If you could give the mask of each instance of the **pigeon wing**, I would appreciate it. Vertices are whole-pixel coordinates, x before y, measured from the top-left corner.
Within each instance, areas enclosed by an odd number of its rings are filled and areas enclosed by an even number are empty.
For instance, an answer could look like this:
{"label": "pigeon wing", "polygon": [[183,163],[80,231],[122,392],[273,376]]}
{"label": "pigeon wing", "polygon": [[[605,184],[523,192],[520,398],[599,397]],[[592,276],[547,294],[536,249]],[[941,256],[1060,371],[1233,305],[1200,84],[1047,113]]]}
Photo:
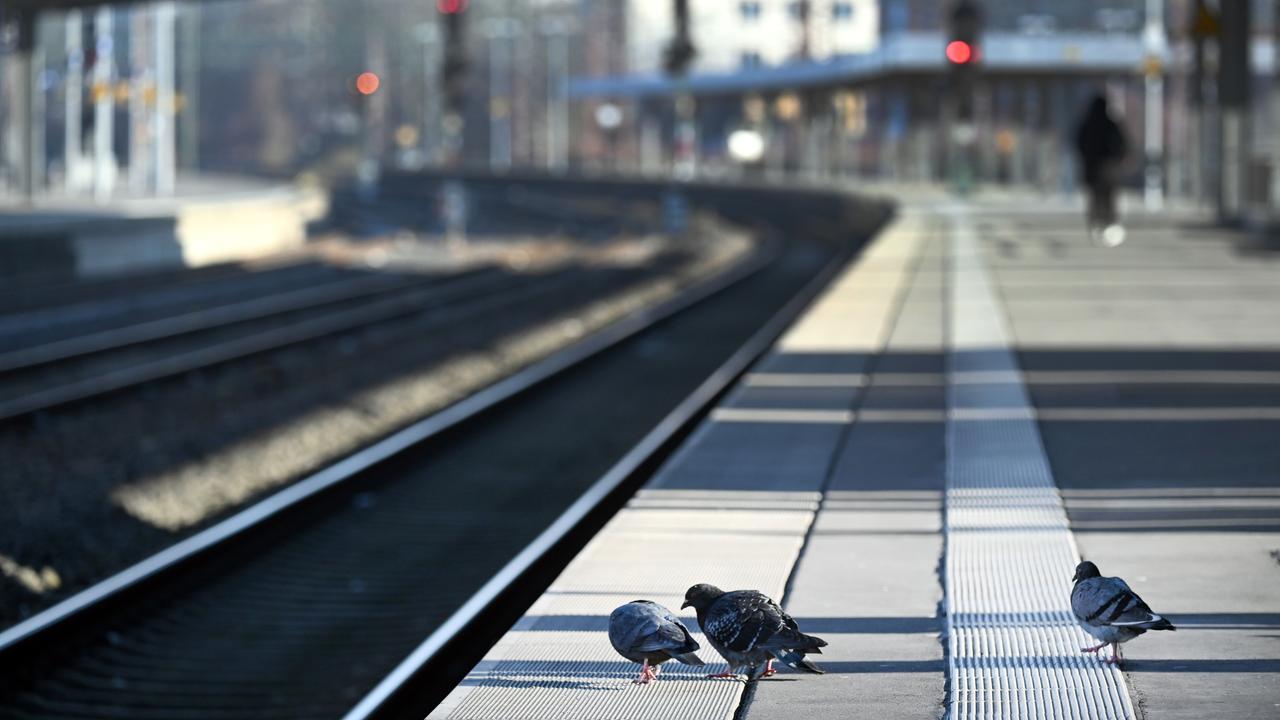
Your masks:
{"label": "pigeon wing", "polygon": [[684,625],[667,611],[656,604],[645,602],[632,602],[617,609],[611,617],[610,628],[610,638],[616,648],[625,649],[631,652],[650,652],[668,650],[679,653],[693,652],[700,648]]}
{"label": "pigeon wing", "polygon": [[762,594],[754,591],[737,591],[724,594],[709,610],[704,631],[717,645],[736,653],[748,653],[761,647],[782,630],[787,628],[781,612],[771,600]]}
{"label": "pigeon wing", "polygon": [[1120,578],[1108,577],[1083,579],[1072,592],[1072,609],[1077,618],[1083,623],[1097,627],[1110,626],[1120,626],[1139,627],[1161,621],[1161,617],[1152,612],[1145,602]]}

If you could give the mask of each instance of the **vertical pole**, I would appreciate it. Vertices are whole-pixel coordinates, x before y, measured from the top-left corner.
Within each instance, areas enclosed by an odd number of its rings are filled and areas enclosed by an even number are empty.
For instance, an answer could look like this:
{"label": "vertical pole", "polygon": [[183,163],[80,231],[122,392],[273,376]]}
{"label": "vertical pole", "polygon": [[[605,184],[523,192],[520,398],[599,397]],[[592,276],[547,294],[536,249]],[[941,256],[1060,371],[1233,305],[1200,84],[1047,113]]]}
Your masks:
{"label": "vertical pole", "polygon": [[200,3],[184,3],[182,7],[183,18],[181,28],[183,58],[181,64],[181,88],[184,101],[175,121],[182,124],[179,132],[181,165],[191,171],[195,171],[199,165],[199,147],[201,42],[200,23],[202,10]]}
{"label": "vertical pole", "polygon": [[490,149],[490,170],[509,169],[512,163],[511,115],[513,107],[511,74],[513,69],[511,44],[518,35],[518,26],[512,18],[505,17],[490,19],[486,28],[489,46]]}
{"label": "vertical pole", "polygon": [[1163,204],[1163,163],[1164,141],[1163,135],[1164,103],[1162,59],[1165,46],[1165,31],[1163,17],[1163,0],[1147,0],[1144,45],[1147,58],[1145,72],[1144,144],[1145,156],[1144,181],[1144,204],[1149,211],[1158,210]]}
{"label": "vertical pole", "polygon": [[47,166],[47,145],[46,141],[47,121],[47,94],[44,80],[47,64],[46,49],[38,40],[38,21],[34,28],[30,75],[32,84],[31,105],[31,126],[29,135],[31,150],[31,180],[33,191],[41,189],[45,186],[45,170]]}
{"label": "vertical pole", "polygon": [[1248,193],[1247,176],[1250,144],[1248,120],[1252,74],[1249,55],[1250,41],[1249,3],[1242,0],[1235,0],[1221,3],[1222,33],[1220,44],[1219,75],[1219,100],[1221,108],[1221,190],[1219,198],[1219,217],[1223,220],[1234,221],[1240,219],[1245,209]]}
{"label": "vertical pole", "polygon": [[546,141],[547,147],[546,160],[548,169],[562,171],[568,168],[568,120],[566,89],[566,79],[569,72],[569,26],[563,18],[555,18],[545,26],[547,47],[546,74]]}
{"label": "vertical pole", "polygon": [[560,153],[559,164],[564,171],[568,170],[570,163],[570,118],[568,104],[568,78],[571,71],[570,48],[571,36],[569,27],[565,25],[559,35],[559,41],[557,45],[559,78],[557,84],[556,112],[559,140],[558,148]]}
{"label": "vertical pole", "polygon": [[23,200],[29,204],[34,201],[36,166],[35,145],[35,71],[34,67],[35,37],[37,12],[28,8],[17,12],[17,55],[14,62],[17,80],[14,114],[19,129],[18,136],[20,187]]}
{"label": "vertical pole", "polygon": [[452,12],[444,14],[445,32],[443,54],[442,77],[446,107],[442,123],[443,129],[444,163],[450,167],[459,167],[464,162],[466,79],[468,62],[466,49],[465,26],[466,13],[461,5]]}
{"label": "vertical pole", "polygon": [[1271,108],[1271,129],[1270,133],[1271,143],[1271,174],[1269,208],[1272,218],[1280,213],[1280,76],[1280,15],[1280,0],[1273,3],[1272,21],[1273,25],[1273,71],[1271,76],[1269,89]]}
{"label": "vertical pole", "polygon": [[544,109],[545,141],[545,164],[548,171],[552,170],[554,166],[556,133],[553,107],[554,99],[554,75],[551,45],[553,41],[549,31],[544,36],[544,40],[546,56],[545,65]]}
{"label": "vertical pole", "polygon": [[114,191],[116,164],[114,153],[114,44],[113,11],[110,6],[99,8],[95,20],[95,37],[96,59],[93,88],[95,97],[94,148],[94,197],[100,202],[105,202]]}
{"label": "vertical pole", "polygon": [[[381,165],[387,142],[388,90],[384,88],[361,98],[363,131],[362,156],[358,170],[358,179],[362,192],[374,192],[381,174]],[[372,72],[384,83],[388,83],[387,68],[387,48],[377,15],[372,14],[365,16],[365,70]]]}
{"label": "vertical pole", "polygon": [[497,20],[490,19],[487,29],[489,78],[488,87],[489,105],[488,109],[489,121],[489,163],[491,172],[496,172],[500,166],[499,137],[499,115],[503,110],[498,89],[500,70],[498,60],[499,49],[502,43],[496,26]]}
{"label": "vertical pole", "polygon": [[423,53],[423,71],[424,75],[421,136],[421,148],[425,163],[429,166],[439,164],[441,125],[440,100],[443,96],[440,90],[441,73],[437,60],[439,37],[439,25],[433,22],[423,22],[416,29],[416,37],[422,43]]}
{"label": "vertical pole", "polygon": [[66,12],[66,39],[67,71],[65,87],[64,160],[64,187],[66,192],[75,193],[81,189],[79,173],[82,161],[82,130],[84,67],[83,18],[80,10],[73,9]]}
{"label": "vertical pole", "polygon": [[153,170],[152,146],[149,140],[151,131],[150,112],[148,105],[149,88],[152,82],[149,53],[150,37],[149,29],[152,8],[148,6],[130,7],[129,44],[128,110],[129,114],[128,177],[129,191],[135,195],[146,195],[152,186]]}
{"label": "vertical pole", "polygon": [[808,61],[812,55],[811,44],[811,26],[810,22],[811,8],[811,0],[796,0],[795,8],[798,16],[797,18],[800,28],[800,42],[798,52],[799,59],[802,61]]}
{"label": "vertical pole", "polygon": [[174,38],[176,8],[172,0],[167,0],[155,6],[154,27],[154,76],[156,90],[154,104],[153,152],[155,163],[155,190],[157,194],[165,196],[174,194],[176,179],[176,149],[174,128],[175,110],[175,84],[176,64]]}

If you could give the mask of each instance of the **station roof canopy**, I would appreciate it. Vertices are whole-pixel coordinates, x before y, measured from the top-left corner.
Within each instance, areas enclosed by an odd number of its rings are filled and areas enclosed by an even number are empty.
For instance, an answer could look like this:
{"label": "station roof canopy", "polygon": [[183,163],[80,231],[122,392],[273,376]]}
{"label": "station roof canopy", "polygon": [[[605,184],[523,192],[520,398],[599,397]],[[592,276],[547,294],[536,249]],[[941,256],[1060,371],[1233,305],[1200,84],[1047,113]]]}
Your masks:
{"label": "station roof canopy", "polygon": [[[774,67],[756,67],[731,72],[696,74],[679,81],[657,74],[577,79],[568,87],[571,97],[585,98],[606,96],[639,97],[668,95],[678,90],[707,95],[791,90],[849,85],[887,75],[916,72],[939,72],[943,71],[945,38],[940,33],[910,33],[886,37],[877,49],[865,54],[838,56],[825,61],[793,63]],[[1044,36],[1004,33],[990,33],[984,36],[981,46],[983,68],[993,72],[1023,72],[1131,73],[1140,71],[1145,56],[1141,37],[1135,34],[1057,34]]]}

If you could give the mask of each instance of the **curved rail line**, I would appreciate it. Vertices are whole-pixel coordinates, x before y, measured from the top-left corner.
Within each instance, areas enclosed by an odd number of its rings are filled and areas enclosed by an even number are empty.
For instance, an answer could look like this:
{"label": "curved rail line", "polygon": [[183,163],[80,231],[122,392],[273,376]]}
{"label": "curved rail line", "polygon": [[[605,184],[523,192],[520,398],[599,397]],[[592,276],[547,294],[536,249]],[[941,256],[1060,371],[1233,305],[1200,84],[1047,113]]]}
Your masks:
{"label": "curved rail line", "polygon": [[[221,522],[84,591],[38,615],[0,633],[0,663],[8,667],[25,667],[34,662],[47,662],[52,648],[77,645],[77,641],[109,622],[112,614],[125,608],[145,605],[147,597],[184,577],[189,579],[195,569],[238,561],[229,560],[253,533],[259,533],[288,517],[296,519],[315,507],[322,496],[460,425],[479,420],[512,399],[620,343],[736,285],[768,266],[777,254],[757,257],[732,271],[702,283],[663,304],[635,314],[470,397],[312,475]],[[640,462],[707,404],[707,395],[727,383],[732,370],[723,368],[628,456],[631,463]],[[600,489],[621,481],[620,469],[610,474],[574,505],[578,512],[601,507]],[[520,554],[521,563],[542,552],[536,544]],[[76,713],[73,707],[47,708],[49,714]],[[110,653],[132,653],[128,640]],[[567,521],[563,516],[549,532],[561,533]],[[473,611],[481,601],[473,597],[466,607]],[[483,592],[493,593],[496,587],[492,580]],[[740,350],[735,359],[745,357],[749,350]],[[782,328],[776,319],[769,327]],[[546,543],[546,534],[537,542]]]}
{"label": "curved rail line", "polygon": [[[292,292],[287,296],[223,307],[11,353],[0,356],[0,387],[17,388],[18,392],[0,400],[0,422],[133,387],[145,383],[416,314],[448,307],[455,315],[479,306],[489,307],[517,301],[536,291],[534,278],[516,280],[483,270],[442,279],[370,286],[366,284]],[[114,367],[101,362],[102,356],[118,350],[133,352],[145,344],[167,342],[185,337],[194,340],[191,347]],[[41,382],[52,364],[88,361],[108,365],[104,370],[65,373],[68,377],[51,383]],[[275,318],[282,317],[284,322],[202,345],[198,335]],[[285,316],[313,311],[323,314],[291,318]]]}

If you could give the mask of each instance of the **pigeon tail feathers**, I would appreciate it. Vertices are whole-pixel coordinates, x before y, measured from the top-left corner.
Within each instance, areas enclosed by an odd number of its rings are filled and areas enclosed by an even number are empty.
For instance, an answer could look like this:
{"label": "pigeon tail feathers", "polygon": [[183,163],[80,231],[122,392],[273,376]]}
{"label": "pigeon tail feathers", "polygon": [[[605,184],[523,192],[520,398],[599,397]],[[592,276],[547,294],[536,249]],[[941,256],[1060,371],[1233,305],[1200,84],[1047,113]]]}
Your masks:
{"label": "pigeon tail feathers", "polygon": [[695,654],[691,652],[685,653],[667,652],[671,657],[684,664],[694,666],[702,666],[706,664]]}
{"label": "pigeon tail feathers", "polygon": [[787,651],[776,654],[777,659],[787,665],[796,669],[816,674],[825,674],[825,671],[819,666],[805,658],[804,652],[794,651]]}

